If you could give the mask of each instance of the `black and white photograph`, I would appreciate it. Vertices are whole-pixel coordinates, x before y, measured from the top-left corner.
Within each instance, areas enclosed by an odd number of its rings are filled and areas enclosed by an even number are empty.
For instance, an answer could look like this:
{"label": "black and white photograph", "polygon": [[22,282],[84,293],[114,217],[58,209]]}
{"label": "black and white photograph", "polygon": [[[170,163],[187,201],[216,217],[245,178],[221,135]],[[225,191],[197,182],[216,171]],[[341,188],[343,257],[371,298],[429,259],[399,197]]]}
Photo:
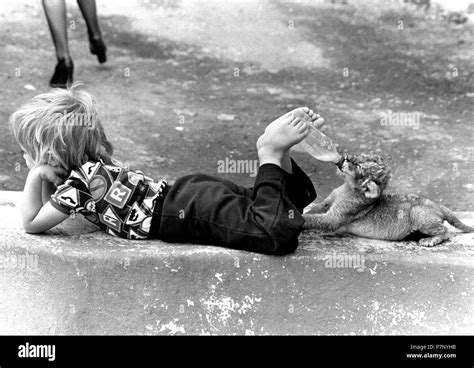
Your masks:
{"label": "black and white photograph", "polygon": [[131,356],[132,345],[144,350],[164,344],[181,344],[182,352],[206,342],[251,347],[261,342],[281,353],[293,343],[297,349],[324,354],[323,341],[342,359],[357,351],[354,367],[376,354],[403,365],[474,366],[472,349],[474,332],[474,57],[474,0],[0,0],[0,346],[0,368],[18,366],[60,366],[108,344],[102,354]]}

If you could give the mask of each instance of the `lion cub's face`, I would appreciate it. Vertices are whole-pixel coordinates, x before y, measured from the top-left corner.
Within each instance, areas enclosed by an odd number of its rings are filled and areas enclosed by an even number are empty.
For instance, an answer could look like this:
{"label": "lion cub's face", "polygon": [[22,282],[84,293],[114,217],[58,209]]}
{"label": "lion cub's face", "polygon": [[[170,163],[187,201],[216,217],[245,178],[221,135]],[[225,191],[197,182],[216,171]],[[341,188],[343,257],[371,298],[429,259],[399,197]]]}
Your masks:
{"label": "lion cub's face", "polygon": [[337,169],[337,174],[343,176],[346,181],[353,181],[356,174],[356,165],[352,162],[347,159],[346,159],[343,164],[341,170]]}
{"label": "lion cub's face", "polygon": [[339,175],[343,175],[346,183],[348,185],[357,192],[362,193],[368,198],[378,198],[388,183],[390,176],[390,170],[388,166],[386,166],[381,157],[375,154],[361,154],[359,155],[348,155],[342,167],[338,172]]}

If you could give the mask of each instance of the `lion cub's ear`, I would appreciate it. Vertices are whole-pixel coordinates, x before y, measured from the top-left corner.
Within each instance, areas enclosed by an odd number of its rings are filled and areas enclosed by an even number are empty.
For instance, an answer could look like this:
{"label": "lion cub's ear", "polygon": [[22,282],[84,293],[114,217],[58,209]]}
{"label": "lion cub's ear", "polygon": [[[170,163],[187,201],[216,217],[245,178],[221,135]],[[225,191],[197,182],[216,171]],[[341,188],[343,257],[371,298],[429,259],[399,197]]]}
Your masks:
{"label": "lion cub's ear", "polygon": [[378,198],[380,195],[380,189],[378,185],[374,182],[372,181],[370,181],[366,184],[364,193],[367,198]]}

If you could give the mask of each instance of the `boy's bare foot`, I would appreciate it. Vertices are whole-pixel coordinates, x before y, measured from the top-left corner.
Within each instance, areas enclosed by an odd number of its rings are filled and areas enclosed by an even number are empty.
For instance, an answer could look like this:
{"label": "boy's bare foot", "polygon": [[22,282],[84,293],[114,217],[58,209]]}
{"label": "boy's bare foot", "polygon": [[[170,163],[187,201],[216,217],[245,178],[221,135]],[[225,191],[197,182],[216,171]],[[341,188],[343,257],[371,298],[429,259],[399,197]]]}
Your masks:
{"label": "boy's bare foot", "polygon": [[314,127],[314,128],[318,129],[322,126],[324,125],[325,121],[323,117],[319,114],[315,113],[314,111],[310,109],[308,113],[309,117],[310,117],[310,121]]}
{"label": "boy's bare foot", "polygon": [[282,120],[286,119],[290,116],[293,115],[294,117],[298,117],[302,120],[305,121],[309,121],[310,119],[309,115],[307,114],[310,110],[309,108],[305,107],[301,107],[293,110],[283,115],[275,120],[266,127],[265,131],[270,128],[274,125],[279,123]]}
{"label": "boy's bare foot", "polygon": [[[292,114],[286,114],[273,122],[266,128],[265,132],[257,141],[258,156],[260,161],[260,166],[266,163],[273,163],[281,167],[282,167],[283,158],[290,147],[298,143],[306,137],[309,132],[307,124],[298,117],[296,117]],[[288,160],[285,160],[285,166],[288,166],[286,164]]]}
{"label": "boy's bare foot", "polygon": [[[318,129],[322,127],[324,125],[325,121],[323,117],[319,114],[315,113],[313,110],[306,108],[299,108],[304,110],[302,111],[307,114],[308,118],[305,120],[307,123],[311,123],[314,128]],[[305,148],[303,147],[299,144],[297,144],[291,148],[291,151],[296,152],[306,152]],[[300,109],[295,109],[298,110]]]}
{"label": "boy's bare foot", "polygon": [[268,125],[267,128],[271,127],[275,123],[276,123],[282,119],[284,119],[291,115],[298,117],[302,120],[306,122],[311,122],[316,129],[320,128],[324,123],[324,119],[321,115],[316,113],[311,109],[307,107],[299,107],[283,115]]}
{"label": "boy's bare foot", "polygon": [[[300,119],[304,122],[311,122],[315,115],[313,111],[307,107],[301,107],[293,110],[284,115],[277,119],[266,128],[268,128],[271,124],[276,123],[281,119],[285,119],[292,115]],[[281,168],[288,173],[292,174],[292,170],[291,157],[288,149],[284,154],[281,161]],[[320,117],[319,115],[316,117]]]}

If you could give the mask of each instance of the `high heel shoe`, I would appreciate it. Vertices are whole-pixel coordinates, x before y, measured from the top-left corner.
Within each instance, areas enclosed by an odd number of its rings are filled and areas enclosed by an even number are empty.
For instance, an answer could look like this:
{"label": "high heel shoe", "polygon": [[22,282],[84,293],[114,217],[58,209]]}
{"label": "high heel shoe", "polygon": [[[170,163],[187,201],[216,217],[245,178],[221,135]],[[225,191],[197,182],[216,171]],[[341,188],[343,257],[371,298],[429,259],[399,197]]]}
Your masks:
{"label": "high heel shoe", "polygon": [[99,63],[105,63],[107,60],[106,53],[106,49],[107,49],[101,38],[97,39],[90,38],[89,40],[90,44],[90,50],[91,54],[93,54],[97,56]]}
{"label": "high heel shoe", "polygon": [[50,86],[54,88],[66,88],[68,84],[72,84],[73,80],[73,74],[74,66],[72,60],[67,60],[61,57],[56,65],[54,73],[50,81]]}

